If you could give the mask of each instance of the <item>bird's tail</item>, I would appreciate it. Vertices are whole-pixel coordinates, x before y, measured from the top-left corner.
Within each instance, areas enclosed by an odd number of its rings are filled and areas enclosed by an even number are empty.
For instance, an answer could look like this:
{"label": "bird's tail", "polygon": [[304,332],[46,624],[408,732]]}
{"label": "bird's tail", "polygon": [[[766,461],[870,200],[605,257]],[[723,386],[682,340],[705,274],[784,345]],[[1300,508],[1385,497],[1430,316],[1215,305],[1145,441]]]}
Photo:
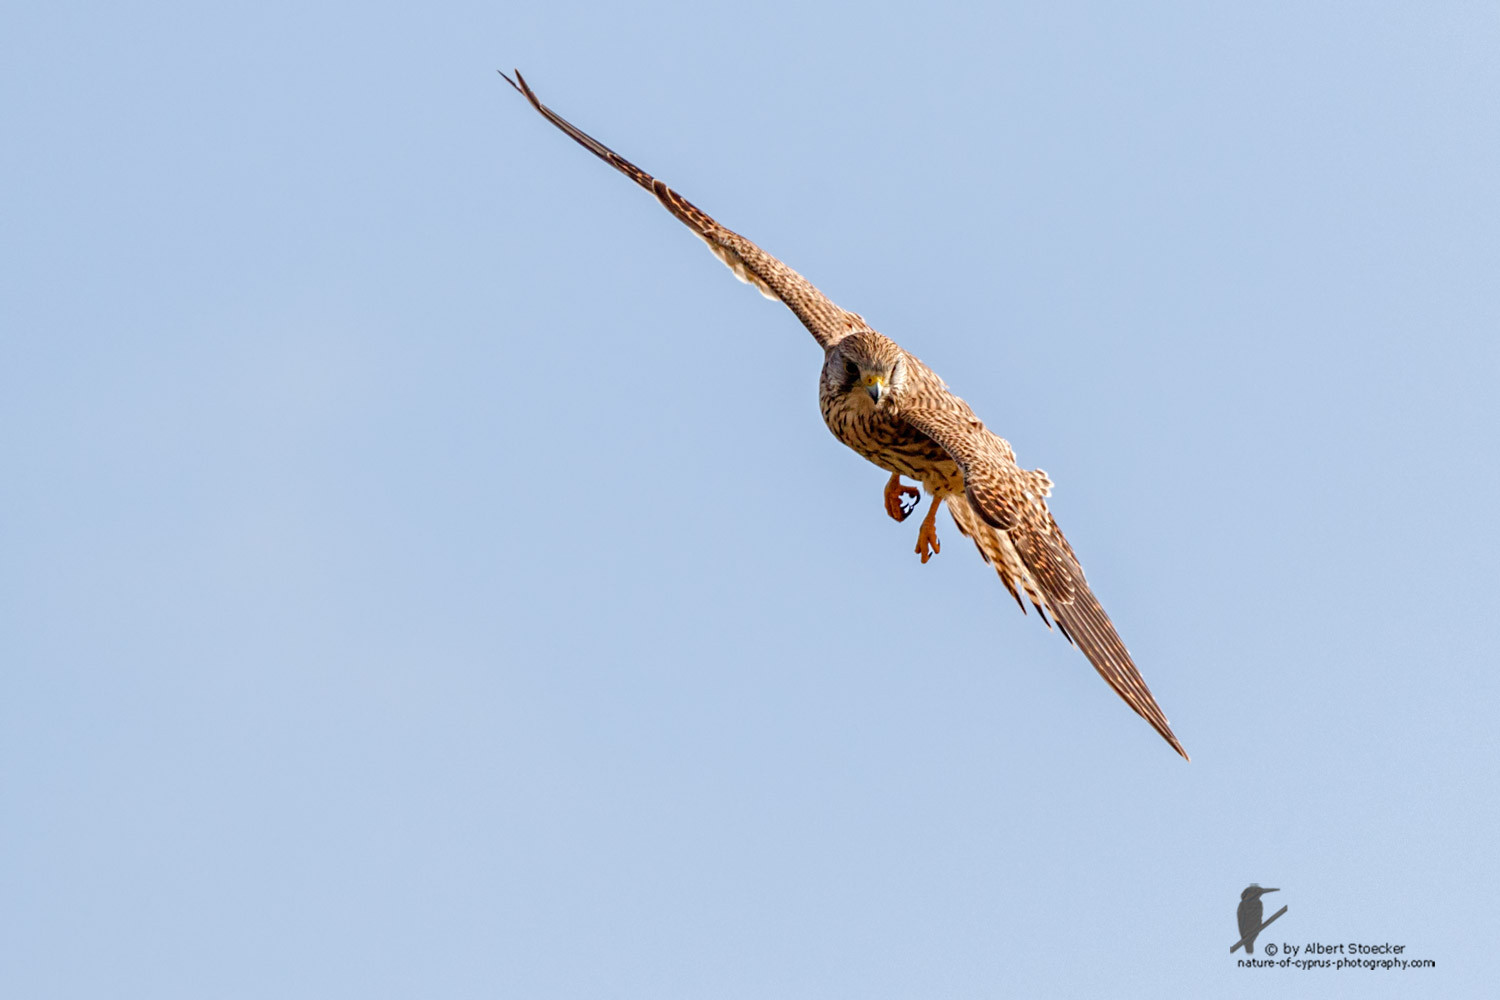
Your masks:
{"label": "bird's tail", "polygon": [[1015,549],[1003,532],[987,523],[973,507],[964,493],[947,494],[944,500],[959,531],[972,540],[984,560],[994,567],[1001,581],[1024,613],[1028,611],[1020,593],[1023,589],[1047,626],[1053,627],[1043,607],[1043,599]]}

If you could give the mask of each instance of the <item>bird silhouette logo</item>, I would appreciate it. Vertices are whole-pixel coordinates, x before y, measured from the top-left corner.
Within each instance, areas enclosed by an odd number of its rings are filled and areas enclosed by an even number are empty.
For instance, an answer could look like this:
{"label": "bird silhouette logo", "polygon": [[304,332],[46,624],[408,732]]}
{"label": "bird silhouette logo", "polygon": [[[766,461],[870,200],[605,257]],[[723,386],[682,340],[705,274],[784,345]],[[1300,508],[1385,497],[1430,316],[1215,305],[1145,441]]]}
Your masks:
{"label": "bird silhouette logo", "polygon": [[1283,906],[1269,919],[1262,921],[1264,909],[1261,897],[1267,893],[1281,891],[1275,888],[1263,888],[1253,883],[1243,890],[1237,912],[1237,920],[1240,938],[1231,948],[1231,953],[1243,946],[1247,954],[1254,954],[1254,943],[1259,933],[1286,912],[1289,907]]}

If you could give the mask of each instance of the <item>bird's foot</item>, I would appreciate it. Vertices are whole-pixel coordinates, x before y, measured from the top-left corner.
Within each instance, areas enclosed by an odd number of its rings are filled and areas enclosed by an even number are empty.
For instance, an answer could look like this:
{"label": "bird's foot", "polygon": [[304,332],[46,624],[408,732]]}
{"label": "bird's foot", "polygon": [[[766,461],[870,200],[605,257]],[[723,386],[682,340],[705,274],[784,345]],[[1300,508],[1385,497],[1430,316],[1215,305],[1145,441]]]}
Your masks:
{"label": "bird's foot", "polygon": [[941,504],[940,497],[934,497],[930,506],[929,511],[919,529],[917,544],[914,551],[921,557],[921,561],[924,565],[932,555],[940,553],[940,546],[935,527],[935,516]]}
{"label": "bird's foot", "polygon": [[887,514],[898,522],[902,522],[913,513],[920,501],[920,489],[901,485],[900,473],[892,475],[885,488],[884,495],[884,503]]}

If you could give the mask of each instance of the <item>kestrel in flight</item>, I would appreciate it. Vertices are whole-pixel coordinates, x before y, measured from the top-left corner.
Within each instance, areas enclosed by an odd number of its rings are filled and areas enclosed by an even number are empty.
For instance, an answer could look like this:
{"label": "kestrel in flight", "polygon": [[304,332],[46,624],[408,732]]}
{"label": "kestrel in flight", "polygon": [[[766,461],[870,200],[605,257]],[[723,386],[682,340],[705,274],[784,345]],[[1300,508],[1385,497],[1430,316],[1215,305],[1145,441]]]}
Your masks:
{"label": "kestrel in flight", "polygon": [[891,340],[869,327],[861,316],[838,307],[798,273],[744,237],[724,227],[667,186],[557,115],[541,103],[518,71],[513,79],[501,74],[544,117],[572,139],[652,193],[666,209],[689,228],[741,279],[790,308],[825,352],[820,381],[820,409],[829,428],[840,441],[891,474],[884,491],[884,509],[896,522],[904,521],[920,502],[920,491],[901,482],[903,476],[919,482],[932,499],[918,532],[916,551],[923,563],[940,550],[934,522],[939,506],[946,505],[958,529],[971,539],[1025,613],[1022,591],[1050,628],[1054,619],[1065,637],[1078,646],[1105,681],[1183,757],[1188,757],[1087,582],[1079,562],[1045,503],[1054,485],[1043,471],[1019,468],[1010,444],[989,430],[934,372]]}

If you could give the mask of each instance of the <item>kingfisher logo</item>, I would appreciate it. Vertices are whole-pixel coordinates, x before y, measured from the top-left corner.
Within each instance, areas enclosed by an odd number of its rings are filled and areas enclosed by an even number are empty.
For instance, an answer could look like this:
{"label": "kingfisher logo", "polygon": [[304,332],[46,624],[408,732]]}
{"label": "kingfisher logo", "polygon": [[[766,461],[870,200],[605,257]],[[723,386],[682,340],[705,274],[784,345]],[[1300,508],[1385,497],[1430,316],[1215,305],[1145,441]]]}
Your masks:
{"label": "kingfisher logo", "polygon": [[1264,908],[1261,898],[1264,894],[1281,891],[1275,888],[1263,888],[1253,883],[1243,890],[1236,914],[1240,938],[1231,948],[1231,954],[1243,946],[1247,954],[1254,954],[1255,950],[1254,943],[1261,931],[1288,911],[1288,906],[1283,906],[1267,920],[1262,920]]}

